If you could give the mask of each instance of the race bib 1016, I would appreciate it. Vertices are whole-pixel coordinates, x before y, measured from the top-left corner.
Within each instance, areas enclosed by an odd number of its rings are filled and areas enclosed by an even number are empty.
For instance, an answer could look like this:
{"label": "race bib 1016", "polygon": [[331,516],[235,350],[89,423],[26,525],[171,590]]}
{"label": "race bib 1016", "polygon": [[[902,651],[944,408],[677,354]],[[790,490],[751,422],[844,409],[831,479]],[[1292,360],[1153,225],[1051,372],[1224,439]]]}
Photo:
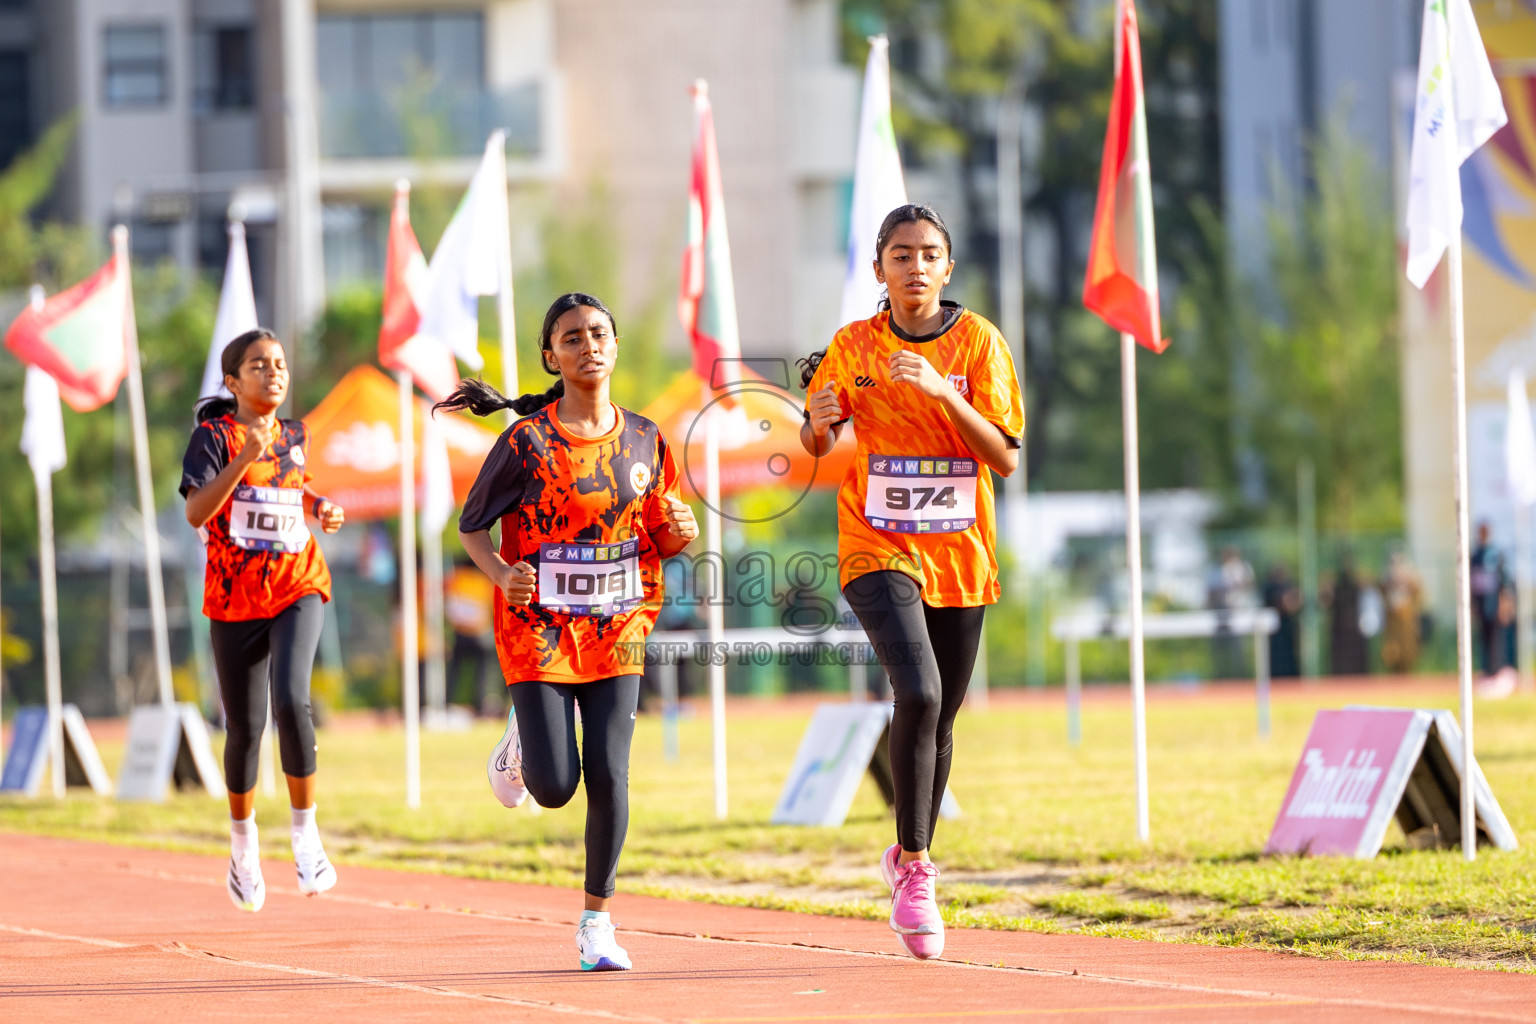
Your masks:
{"label": "race bib 1016", "polygon": [[872,526],[885,531],[901,533],[957,533],[970,528],[976,521],[976,493],[979,463],[973,458],[919,457],[870,455],[868,462],[865,516]]}
{"label": "race bib 1016", "polygon": [[543,608],[573,615],[610,616],[637,607],[643,598],[638,559],[639,539],[632,539],[607,544],[540,544],[537,601]]}
{"label": "race bib 1016", "polygon": [[303,491],[299,488],[282,488],[239,485],[234,491],[230,515],[229,534],[232,542],[243,549],[293,553],[301,553],[312,539],[303,513]]}

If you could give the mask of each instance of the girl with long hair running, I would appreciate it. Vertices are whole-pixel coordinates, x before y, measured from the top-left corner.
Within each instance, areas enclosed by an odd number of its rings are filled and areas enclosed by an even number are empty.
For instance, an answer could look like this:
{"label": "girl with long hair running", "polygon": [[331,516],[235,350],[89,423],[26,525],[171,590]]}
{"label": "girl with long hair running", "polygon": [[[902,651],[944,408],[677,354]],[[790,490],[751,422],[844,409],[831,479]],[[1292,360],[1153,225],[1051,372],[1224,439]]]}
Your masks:
{"label": "girl with long hair running", "polygon": [[[488,767],[493,790],[507,806],[517,806],[530,792],[540,805],[551,808],[566,805],[584,775],[586,794],[584,909],[575,932],[581,970],[628,970],[632,961],[616,940],[609,911],[628,822],[628,767],[646,638],[654,625],[663,591],[661,561],[680,552],[698,535],[698,523],[679,495],[679,470],[656,424],[611,402],[609,387],[618,352],[615,318],[597,298],[573,292],[554,300],[543,321],[539,350],[545,371],[560,378],[547,392],[508,400],[482,381],[466,380],[436,409],[467,410],[482,416],[509,408],[522,417],[504,431],[484,463],[465,504],[458,529],[465,550],[496,587],[495,642],[514,708]],[[489,532],[500,523],[499,548]]]}
{"label": "girl with long hair running", "polygon": [[313,491],[307,467],[308,429],[302,421],[276,418],[276,411],[287,396],[289,376],[283,345],[271,331],[259,327],[232,340],[221,353],[224,385],[232,397],[202,399],[196,409],[197,423],[185,454],[180,492],[186,500],[186,518],[206,539],[204,603],[226,722],[224,762],[231,819],[231,861],[225,887],[236,906],[249,912],[261,909],[265,896],[254,813],[255,786],[269,690],[291,805],[291,841],[300,891],[313,896],[336,885],[336,872],[326,856],[315,823],[316,745],[310,706],[310,677],[323,622],[323,602],[330,600],[331,580],[326,561],[306,522],[311,518],[330,534],[345,522],[342,507]]}
{"label": "girl with long hair running", "polygon": [[1005,477],[1015,471],[1024,429],[1023,403],[1011,355],[1001,333],[981,316],[941,297],[954,268],[950,236],[937,211],[915,203],[890,211],[878,232],[873,270],[889,295],[873,318],[845,325],[826,348],[802,362],[808,396],[801,443],[814,456],[829,454],[848,420],[856,421],[857,453],[838,495],[840,584],[891,680],[895,698],[889,741],[898,841],[881,856],[880,873],[892,890],[890,925],[910,954],[922,960],[940,955],[944,946],[943,922],[933,893],[937,871],[928,854],[953,759],[953,724],[966,692],[981,638],[984,607],[999,598],[992,471]]}

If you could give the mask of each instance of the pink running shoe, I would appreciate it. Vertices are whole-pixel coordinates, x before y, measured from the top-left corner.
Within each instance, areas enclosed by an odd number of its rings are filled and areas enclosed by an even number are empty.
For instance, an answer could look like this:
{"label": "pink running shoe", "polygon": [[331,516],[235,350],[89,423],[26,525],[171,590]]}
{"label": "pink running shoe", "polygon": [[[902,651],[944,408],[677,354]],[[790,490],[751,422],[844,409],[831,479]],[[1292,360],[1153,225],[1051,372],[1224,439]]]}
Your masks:
{"label": "pink running shoe", "polygon": [[894,889],[897,883],[899,872],[898,861],[902,846],[898,843],[887,848],[880,860],[880,871],[882,879],[889,888]]}
{"label": "pink running shoe", "polygon": [[908,953],[918,959],[928,959],[941,955],[944,944],[944,927],[934,894],[934,881],[940,871],[929,861],[913,860],[897,867],[897,880],[893,888],[890,926],[899,936]]}

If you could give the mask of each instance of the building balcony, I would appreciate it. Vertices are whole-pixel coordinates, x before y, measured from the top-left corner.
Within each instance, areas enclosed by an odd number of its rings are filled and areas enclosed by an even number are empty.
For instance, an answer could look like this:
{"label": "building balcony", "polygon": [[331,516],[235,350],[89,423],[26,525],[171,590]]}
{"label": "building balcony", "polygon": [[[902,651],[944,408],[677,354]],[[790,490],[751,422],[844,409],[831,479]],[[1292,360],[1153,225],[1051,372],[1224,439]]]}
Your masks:
{"label": "building balcony", "polygon": [[479,161],[489,134],[499,128],[506,132],[509,179],[547,179],[558,173],[561,135],[560,79],[553,73],[510,86],[473,90],[441,88],[412,94],[379,92],[321,93],[319,103],[320,182],[323,193],[369,192],[391,185],[398,178],[467,183]]}
{"label": "building balcony", "polygon": [[483,151],[487,135],[498,127],[506,130],[509,156],[536,159],[542,149],[541,82],[534,80],[509,88],[490,90],[433,90],[417,94],[365,92],[320,95],[319,143],[323,160],[376,160],[474,157]]}

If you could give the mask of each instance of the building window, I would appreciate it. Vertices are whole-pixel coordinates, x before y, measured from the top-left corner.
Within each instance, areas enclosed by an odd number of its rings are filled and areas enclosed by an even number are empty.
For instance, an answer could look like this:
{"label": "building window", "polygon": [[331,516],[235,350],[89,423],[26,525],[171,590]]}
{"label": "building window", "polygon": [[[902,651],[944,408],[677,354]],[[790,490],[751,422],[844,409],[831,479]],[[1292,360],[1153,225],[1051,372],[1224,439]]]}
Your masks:
{"label": "building window", "polygon": [[195,105],[198,112],[219,111],[247,111],[255,106],[255,66],[252,27],[226,25],[199,29],[194,38],[195,82]]}
{"label": "building window", "polygon": [[317,21],[318,78],[322,92],[335,95],[391,91],[412,85],[424,75],[432,87],[479,89],[484,85],[484,20],[479,13],[426,13],[398,15],[322,16]]}
{"label": "building window", "polygon": [[23,51],[0,51],[0,169],[4,168],[30,143],[30,120],[29,116],[30,96],[27,54]]}
{"label": "building window", "polygon": [[169,95],[166,32],[164,25],[118,25],[105,28],[104,104],[109,107],[158,106],[166,102]]}

